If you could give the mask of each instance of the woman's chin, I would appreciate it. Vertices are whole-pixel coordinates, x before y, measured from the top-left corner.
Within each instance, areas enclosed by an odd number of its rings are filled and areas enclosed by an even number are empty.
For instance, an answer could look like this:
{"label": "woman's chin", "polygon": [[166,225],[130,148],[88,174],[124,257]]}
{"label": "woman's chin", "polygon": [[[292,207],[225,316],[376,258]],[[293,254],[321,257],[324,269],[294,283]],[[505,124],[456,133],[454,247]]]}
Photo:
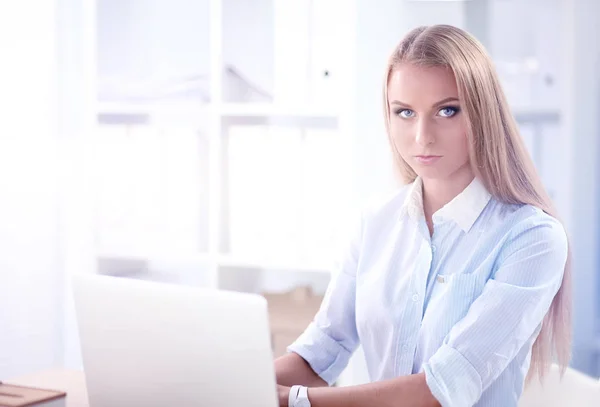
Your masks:
{"label": "woman's chin", "polygon": [[446,178],[448,174],[443,169],[436,166],[414,166],[413,168],[415,172],[420,178],[425,179],[439,179]]}

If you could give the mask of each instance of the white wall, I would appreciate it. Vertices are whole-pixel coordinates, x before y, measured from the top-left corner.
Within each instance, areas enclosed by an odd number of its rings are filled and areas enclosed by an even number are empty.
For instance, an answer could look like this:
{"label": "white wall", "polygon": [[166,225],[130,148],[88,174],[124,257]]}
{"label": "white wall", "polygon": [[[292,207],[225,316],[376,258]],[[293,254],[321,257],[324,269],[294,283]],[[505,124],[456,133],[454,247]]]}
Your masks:
{"label": "white wall", "polygon": [[273,54],[275,45],[273,40],[274,26],[274,0],[223,0],[223,61],[225,65],[232,65],[238,68],[241,74],[262,90],[272,94],[274,87],[274,61]]}
{"label": "white wall", "polygon": [[[101,77],[116,77],[138,81],[152,79],[165,80],[208,73],[208,25],[209,21],[208,0],[97,0],[98,32],[98,67]],[[189,51],[194,48],[196,52]]]}
{"label": "white wall", "polygon": [[[122,94],[124,85],[138,84],[142,82],[158,84],[176,81],[199,75],[209,75],[209,0],[98,0],[97,14],[98,22],[98,72],[102,81],[113,81],[121,84],[119,89],[111,90]],[[250,79],[253,85],[269,93],[273,93],[273,21],[274,15],[273,0],[223,0],[223,64],[235,66],[244,77]],[[202,83],[208,92],[208,81]],[[106,86],[103,92],[109,91]]]}
{"label": "white wall", "polygon": [[[497,63],[497,69],[512,107],[561,108],[560,93],[562,74],[562,66],[558,61],[561,55],[562,13],[561,0],[486,0],[488,4],[487,14],[489,23],[488,49]],[[522,64],[527,58],[531,60],[530,70]]]}
{"label": "white wall", "polygon": [[570,200],[566,202],[573,254],[574,298],[574,345],[573,366],[590,374],[600,375],[599,336],[598,317],[600,313],[598,258],[599,237],[598,230],[599,220],[599,178],[600,164],[598,158],[600,151],[600,123],[598,112],[600,112],[600,80],[598,74],[600,70],[600,2],[581,0],[564,0],[564,22],[567,28],[562,42],[565,46],[564,65],[567,83],[562,101],[566,114],[563,128],[567,139],[566,149],[567,159],[561,163],[565,177],[564,184],[565,192]]}
{"label": "white wall", "polygon": [[2,112],[0,123],[0,226],[0,352],[0,377],[9,377],[42,369],[62,363],[62,292],[63,294],[58,207],[57,163],[55,2],[39,0],[0,3],[0,45],[3,55],[0,71],[0,105]]}
{"label": "white wall", "polygon": [[65,368],[82,368],[80,348],[70,281],[70,276],[76,273],[94,273],[96,269],[94,242],[92,208],[92,198],[93,186],[90,181],[90,165],[92,153],[90,139],[90,130],[97,119],[92,109],[95,96],[94,90],[95,80],[95,60],[94,49],[87,44],[95,36],[94,3],[90,1],[72,0],[57,0],[57,17],[59,24],[57,32],[58,82],[60,90],[58,97],[58,125],[60,152],[60,223],[61,255],[63,259],[64,283],[64,305],[63,310],[64,326],[62,346],[64,350],[63,361]]}

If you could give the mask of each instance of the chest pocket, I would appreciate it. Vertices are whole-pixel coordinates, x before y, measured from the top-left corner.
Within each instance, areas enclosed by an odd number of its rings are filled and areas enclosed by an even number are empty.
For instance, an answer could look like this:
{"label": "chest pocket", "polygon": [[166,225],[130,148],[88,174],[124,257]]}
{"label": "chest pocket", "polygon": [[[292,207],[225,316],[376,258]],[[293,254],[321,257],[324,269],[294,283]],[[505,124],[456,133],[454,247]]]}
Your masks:
{"label": "chest pocket", "polygon": [[457,273],[453,274],[438,274],[432,287],[427,307],[424,313],[422,323],[422,327],[430,332],[436,332],[438,337],[445,337],[452,327],[466,315],[479,289],[479,276],[475,274]]}

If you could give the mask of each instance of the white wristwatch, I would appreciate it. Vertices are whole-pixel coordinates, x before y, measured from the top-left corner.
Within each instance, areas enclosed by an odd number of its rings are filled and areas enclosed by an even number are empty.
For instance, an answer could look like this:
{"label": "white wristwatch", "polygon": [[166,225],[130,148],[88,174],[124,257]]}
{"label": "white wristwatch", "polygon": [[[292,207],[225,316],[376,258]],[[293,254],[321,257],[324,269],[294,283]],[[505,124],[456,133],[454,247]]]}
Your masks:
{"label": "white wristwatch", "polygon": [[288,407],[311,407],[311,404],[308,398],[308,388],[304,386],[297,386],[291,386],[288,402]]}

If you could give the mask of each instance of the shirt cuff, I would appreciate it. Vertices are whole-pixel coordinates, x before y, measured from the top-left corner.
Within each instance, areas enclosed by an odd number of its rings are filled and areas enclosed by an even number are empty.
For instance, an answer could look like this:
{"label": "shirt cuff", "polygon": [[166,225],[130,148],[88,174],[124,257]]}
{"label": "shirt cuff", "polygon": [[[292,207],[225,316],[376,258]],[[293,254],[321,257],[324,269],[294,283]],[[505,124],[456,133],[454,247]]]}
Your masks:
{"label": "shirt cuff", "polygon": [[326,334],[312,322],[308,327],[293,344],[287,347],[287,351],[296,353],[306,360],[316,374],[331,387],[346,367],[351,356],[351,352],[335,340]]}
{"label": "shirt cuff", "polygon": [[481,376],[469,361],[460,353],[449,345],[443,345],[424,366],[424,371],[426,375],[426,381],[429,388],[433,395],[443,407],[471,407],[478,401],[482,393],[482,383]]}

